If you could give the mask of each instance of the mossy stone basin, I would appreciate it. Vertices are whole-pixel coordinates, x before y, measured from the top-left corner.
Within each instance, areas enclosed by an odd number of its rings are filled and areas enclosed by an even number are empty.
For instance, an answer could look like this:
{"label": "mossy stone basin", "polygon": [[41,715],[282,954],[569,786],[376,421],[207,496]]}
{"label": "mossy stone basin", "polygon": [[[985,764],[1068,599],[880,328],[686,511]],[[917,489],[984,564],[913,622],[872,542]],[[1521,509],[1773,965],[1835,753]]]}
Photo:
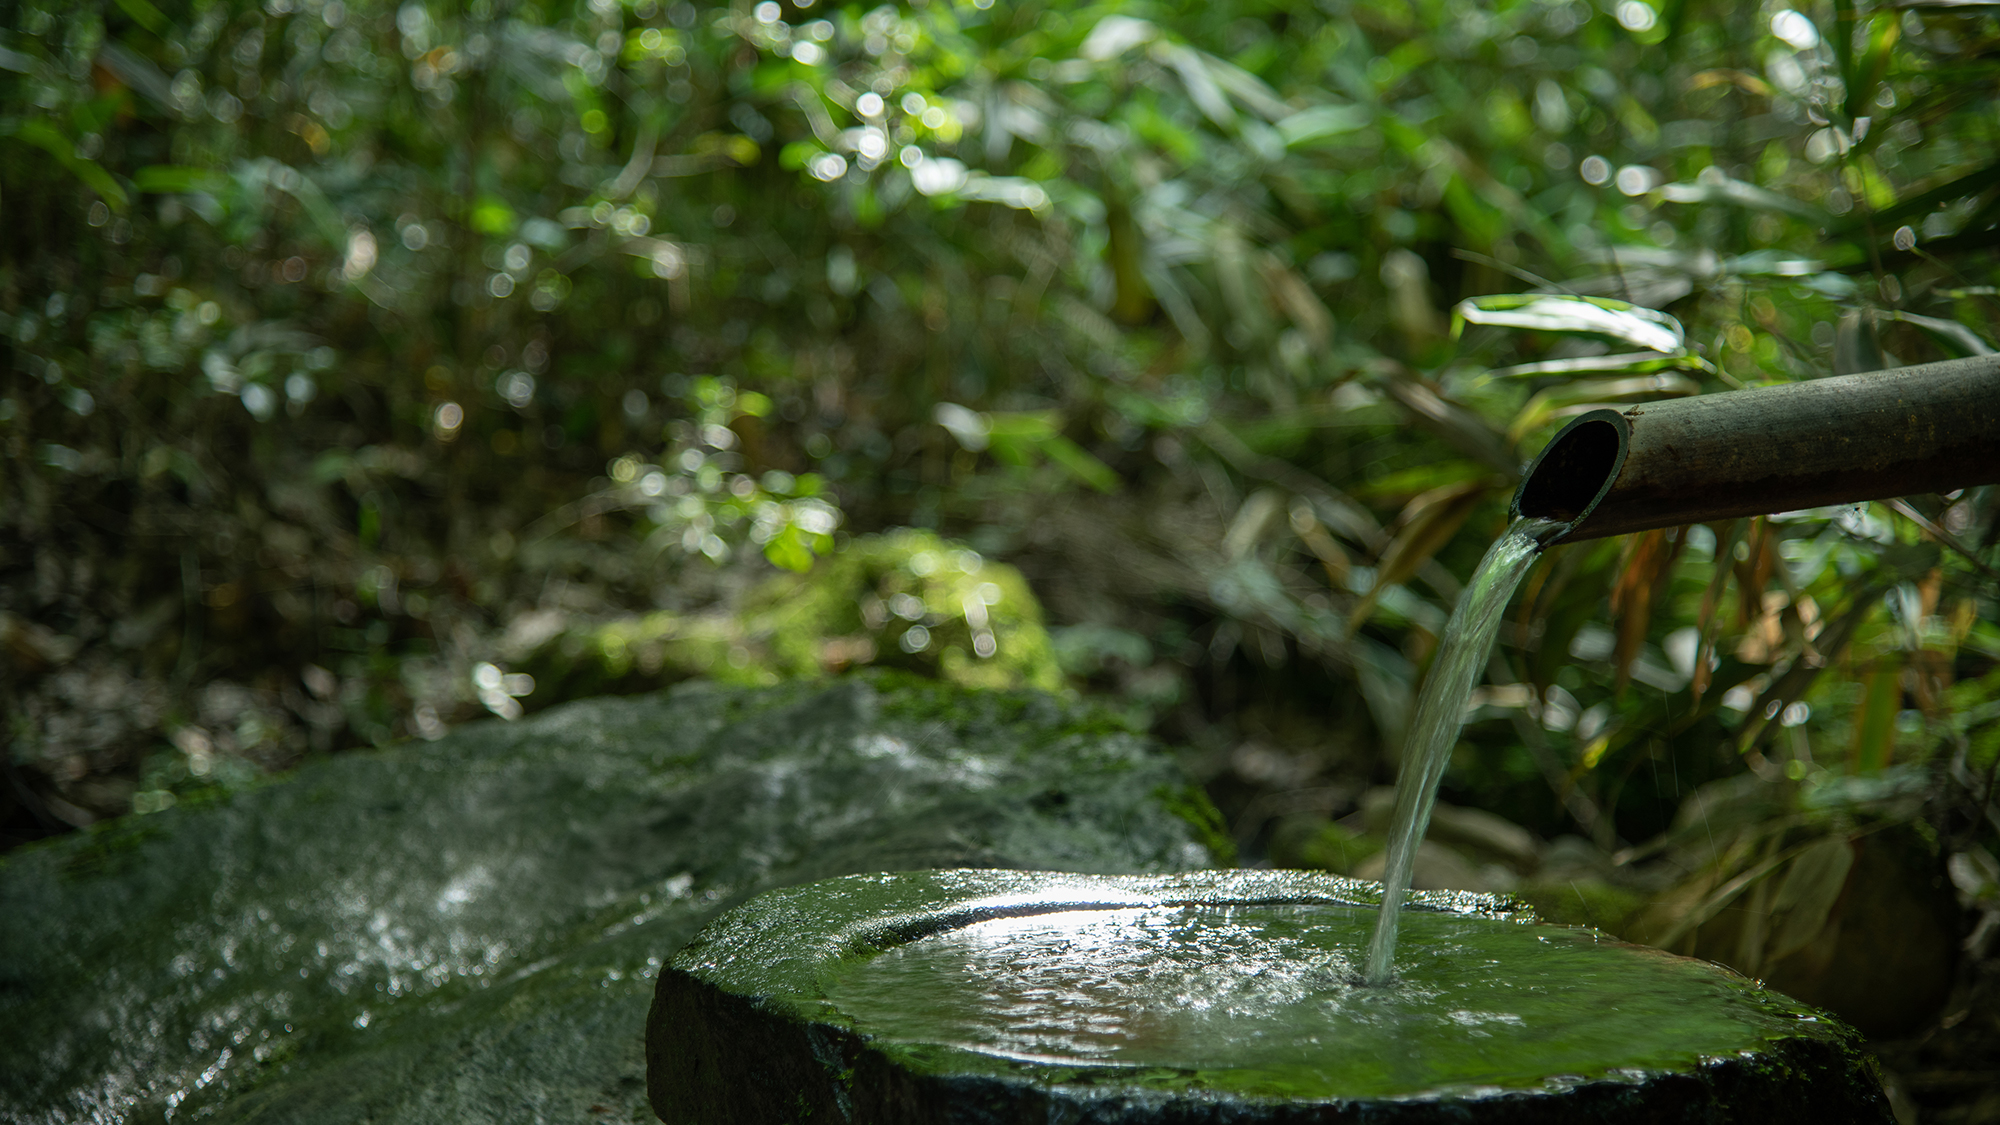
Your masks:
{"label": "mossy stone basin", "polygon": [[668,1125],[796,1121],[896,1123],[1104,1122],[1395,1122],[1888,1121],[1890,1112],[1854,1031],[1718,966],[1618,942],[1591,929],[1542,925],[1497,896],[1419,891],[1407,917],[1398,984],[1375,990],[1357,984],[1379,885],[1306,872],[1231,871],[1130,878],[981,870],[853,876],[767,893],[714,921],[662,969],[648,1026],[648,1094]]}

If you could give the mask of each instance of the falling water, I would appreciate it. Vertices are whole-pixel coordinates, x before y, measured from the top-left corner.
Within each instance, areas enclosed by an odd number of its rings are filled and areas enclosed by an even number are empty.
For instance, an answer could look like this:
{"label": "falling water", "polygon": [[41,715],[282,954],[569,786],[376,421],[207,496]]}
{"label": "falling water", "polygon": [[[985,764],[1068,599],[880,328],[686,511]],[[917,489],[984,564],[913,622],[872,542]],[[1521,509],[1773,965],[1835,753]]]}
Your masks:
{"label": "falling water", "polygon": [[1430,674],[1423,685],[1402,758],[1385,872],[1383,897],[1369,950],[1364,979],[1371,985],[1387,984],[1392,978],[1400,908],[1409,885],[1415,852],[1426,831],[1440,782],[1462,720],[1465,704],[1490,651],[1506,605],[1545,542],[1568,525],[1524,516],[1515,520],[1485,555],[1446,626]]}

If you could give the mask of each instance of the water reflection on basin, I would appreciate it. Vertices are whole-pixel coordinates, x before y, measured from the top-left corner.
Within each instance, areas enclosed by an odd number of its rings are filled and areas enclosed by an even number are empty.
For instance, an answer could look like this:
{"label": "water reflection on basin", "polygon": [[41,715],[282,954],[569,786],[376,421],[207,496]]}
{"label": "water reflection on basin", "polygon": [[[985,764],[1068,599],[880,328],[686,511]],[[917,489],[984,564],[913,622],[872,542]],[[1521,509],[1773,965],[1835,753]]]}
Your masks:
{"label": "water reflection on basin", "polygon": [[1594,931],[1425,912],[1409,912],[1398,983],[1385,989],[1358,983],[1374,911],[1333,905],[1165,906],[1076,910],[982,921],[834,966],[821,985],[830,1004],[879,1045],[934,1044],[1031,1064],[1201,1070],[1206,1085],[1256,1095],[1320,1097],[1393,1097],[1452,1089],[1563,1088],[1589,1079],[1639,1077],[1745,1051],[1797,1030],[1812,1013],[1714,966],[1615,943]]}

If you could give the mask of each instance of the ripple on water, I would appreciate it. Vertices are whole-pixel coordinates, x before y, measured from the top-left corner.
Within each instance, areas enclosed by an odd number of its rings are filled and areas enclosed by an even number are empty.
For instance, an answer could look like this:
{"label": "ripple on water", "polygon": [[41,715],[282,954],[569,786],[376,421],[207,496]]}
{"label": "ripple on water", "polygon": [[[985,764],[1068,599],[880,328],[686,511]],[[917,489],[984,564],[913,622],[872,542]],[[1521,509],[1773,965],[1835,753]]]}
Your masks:
{"label": "ripple on water", "polygon": [[947,1045],[997,1058],[1056,1064],[1197,1070],[1210,1088],[1277,1097],[1393,1097],[1456,1089],[1543,1088],[1678,1069],[1756,1046],[1797,1029],[1802,1009],[1716,967],[1614,942],[1594,931],[1417,912],[1403,917],[1408,938],[1396,985],[1379,989],[1358,983],[1374,911],[1337,906],[1244,906],[1086,910],[989,921],[931,936],[834,969],[822,985],[833,1007],[879,1043]]}

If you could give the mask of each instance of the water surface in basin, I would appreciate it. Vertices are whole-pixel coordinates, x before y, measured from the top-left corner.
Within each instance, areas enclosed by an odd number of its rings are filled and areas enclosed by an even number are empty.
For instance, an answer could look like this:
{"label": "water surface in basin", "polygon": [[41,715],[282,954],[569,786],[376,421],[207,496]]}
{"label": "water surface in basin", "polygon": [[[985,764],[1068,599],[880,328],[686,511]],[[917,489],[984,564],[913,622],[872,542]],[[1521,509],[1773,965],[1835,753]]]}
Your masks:
{"label": "water surface in basin", "polygon": [[989,921],[929,936],[834,970],[822,984],[830,1005],[881,1046],[942,1046],[1027,1063],[1197,1071],[1202,1087],[1276,1097],[1392,1097],[1455,1089],[1560,1088],[1595,1078],[1637,1077],[1763,1046],[1812,1018],[1810,1011],[1713,966],[1618,943],[1594,931],[1413,911],[1402,919],[1407,937],[1392,987],[1368,987],[1359,982],[1374,911],[1333,905],[1089,909]]}

